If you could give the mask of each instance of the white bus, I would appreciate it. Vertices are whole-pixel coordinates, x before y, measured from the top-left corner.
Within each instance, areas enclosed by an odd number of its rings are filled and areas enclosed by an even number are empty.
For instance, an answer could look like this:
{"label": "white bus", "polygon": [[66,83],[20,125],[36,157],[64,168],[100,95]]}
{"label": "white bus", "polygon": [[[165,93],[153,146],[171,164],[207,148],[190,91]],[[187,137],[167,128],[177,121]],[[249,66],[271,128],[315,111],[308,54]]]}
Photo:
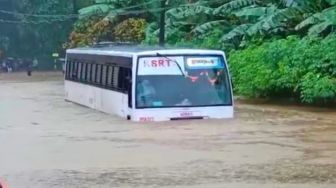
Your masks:
{"label": "white bus", "polygon": [[182,49],[170,49],[127,46],[123,47],[119,46],[103,46],[98,47],[71,49],[67,50],[66,60],[65,81],[65,96],[66,100],[108,113],[117,115],[133,121],[160,121],[190,119],[227,118],[232,118],[234,113],[231,82],[225,55],[222,51],[210,50]]}

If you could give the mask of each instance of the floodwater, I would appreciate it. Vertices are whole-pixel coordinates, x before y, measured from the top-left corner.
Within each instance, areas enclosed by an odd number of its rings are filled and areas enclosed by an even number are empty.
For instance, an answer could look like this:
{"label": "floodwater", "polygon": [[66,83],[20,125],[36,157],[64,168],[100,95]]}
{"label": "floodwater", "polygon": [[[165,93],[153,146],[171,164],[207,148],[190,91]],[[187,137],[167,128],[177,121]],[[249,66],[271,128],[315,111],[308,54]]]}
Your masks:
{"label": "floodwater", "polygon": [[170,187],[187,188],[191,187],[266,188],[336,188],[336,111],[331,109],[311,108],[237,103],[235,118],[224,120],[179,121],[159,123],[135,123],[64,101],[63,96],[63,85],[61,73],[33,73],[33,77],[27,77],[22,73],[9,74],[0,74],[0,179],[5,179],[10,188],[82,188],[97,187],[101,188],[120,187]]}

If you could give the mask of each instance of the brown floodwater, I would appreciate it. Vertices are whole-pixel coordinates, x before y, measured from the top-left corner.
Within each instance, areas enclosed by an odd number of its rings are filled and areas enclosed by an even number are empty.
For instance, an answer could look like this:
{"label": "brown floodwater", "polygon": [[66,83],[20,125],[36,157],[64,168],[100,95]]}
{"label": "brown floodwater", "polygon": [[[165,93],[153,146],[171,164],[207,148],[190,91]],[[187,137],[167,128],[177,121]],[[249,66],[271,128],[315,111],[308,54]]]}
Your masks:
{"label": "brown floodwater", "polygon": [[293,187],[316,188],[336,188],[336,110],[319,108],[264,104],[253,104],[237,101],[234,119],[214,120],[180,121],[144,124],[131,122],[112,115],[103,113],[64,101],[62,75],[55,72],[45,72],[43,73],[33,73],[33,77],[27,77],[24,73],[0,74],[0,179],[5,179],[10,188],[23,188],[27,187],[44,188],[135,187],[222,187],[257,188],[270,187],[289,188]]}

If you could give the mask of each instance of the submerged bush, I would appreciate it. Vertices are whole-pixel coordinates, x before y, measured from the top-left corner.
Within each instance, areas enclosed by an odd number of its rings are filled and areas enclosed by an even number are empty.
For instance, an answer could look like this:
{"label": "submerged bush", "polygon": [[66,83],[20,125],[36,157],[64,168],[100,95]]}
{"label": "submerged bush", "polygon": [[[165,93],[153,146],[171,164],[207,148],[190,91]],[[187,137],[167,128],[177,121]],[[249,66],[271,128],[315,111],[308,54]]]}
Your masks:
{"label": "submerged bush", "polygon": [[305,103],[316,103],[325,104],[329,102],[336,102],[336,36],[332,35],[324,39],[318,38],[309,38],[301,39],[291,36],[286,39],[277,40],[265,43],[259,46],[251,46],[246,49],[239,51],[233,51],[230,55],[229,61],[235,87],[235,91],[239,94],[251,97],[293,97],[299,99]]}

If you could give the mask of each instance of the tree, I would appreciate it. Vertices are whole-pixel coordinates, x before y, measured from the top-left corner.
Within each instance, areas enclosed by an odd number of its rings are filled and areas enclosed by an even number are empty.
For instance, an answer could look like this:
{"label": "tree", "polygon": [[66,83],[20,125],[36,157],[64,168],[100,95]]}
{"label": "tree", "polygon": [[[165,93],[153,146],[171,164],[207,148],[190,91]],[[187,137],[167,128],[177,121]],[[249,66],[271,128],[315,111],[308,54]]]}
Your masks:
{"label": "tree", "polygon": [[200,1],[187,5],[182,5],[167,11],[167,35],[172,35],[173,32],[179,32],[184,31],[185,35],[193,34],[195,36],[202,36],[218,27],[224,32],[220,40],[224,43],[233,43],[240,45],[242,41],[249,40],[256,36],[263,38],[276,35],[283,36],[290,34],[301,34],[306,32],[303,30],[310,26],[308,33],[318,35],[324,32],[329,33],[334,30],[336,14],[335,11],[335,0],[267,0],[263,1],[257,0],[238,0]]}
{"label": "tree", "polygon": [[[218,31],[222,31],[222,35],[217,39],[225,46],[243,46],[255,38],[262,40],[276,36],[283,37],[293,34],[297,34],[302,36],[309,35],[327,35],[335,30],[335,0],[184,0],[180,1],[174,0],[170,0],[166,14],[166,38],[168,42],[174,44],[182,39],[189,40],[201,39],[206,36],[215,31],[217,37]],[[160,11],[160,1],[156,0],[143,0],[139,1],[129,0],[95,0],[92,4],[79,10],[80,19],[77,24],[85,23],[93,17],[98,17],[102,20],[108,21],[111,25],[116,25],[129,18],[138,17],[146,19],[149,23],[146,30],[146,43],[156,43],[159,31],[158,24],[158,14]]]}
{"label": "tree", "polygon": [[0,27],[0,30],[4,30],[7,32],[0,32],[6,36],[0,36],[0,43],[9,45],[6,51],[7,56],[23,58],[33,58],[34,56],[40,58],[46,58],[50,57],[52,52],[57,52],[62,49],[62,45],[66,40],[69,32],[73,24],[74,19],[77,15],[73,15],[73,6],[72,1],[64,0],[52,0],[48,1],[42,0],[12,0],[7,6],[0,8],[8,11],[0,14],[0,18],[7,20],[11,23],[5,25],[5,27]]}
{"label": "tree", "polygon": [[118,18],[123,17],[123,15],[126,15],[126,17],[132,17],[129,15],[133,15],[137,16],[142,15],[147,12],[142,10],[146,10],[147,6],[148,5],[153,3],[157,1],[151,0],[99,0],[95,0],[93,4],[87,7],[85,7],[79,10],[79,18],[81,19],[85,19],[91,16],[99,16],[103,17],[104,20],[107,20],[111,22],[115,22]]}

